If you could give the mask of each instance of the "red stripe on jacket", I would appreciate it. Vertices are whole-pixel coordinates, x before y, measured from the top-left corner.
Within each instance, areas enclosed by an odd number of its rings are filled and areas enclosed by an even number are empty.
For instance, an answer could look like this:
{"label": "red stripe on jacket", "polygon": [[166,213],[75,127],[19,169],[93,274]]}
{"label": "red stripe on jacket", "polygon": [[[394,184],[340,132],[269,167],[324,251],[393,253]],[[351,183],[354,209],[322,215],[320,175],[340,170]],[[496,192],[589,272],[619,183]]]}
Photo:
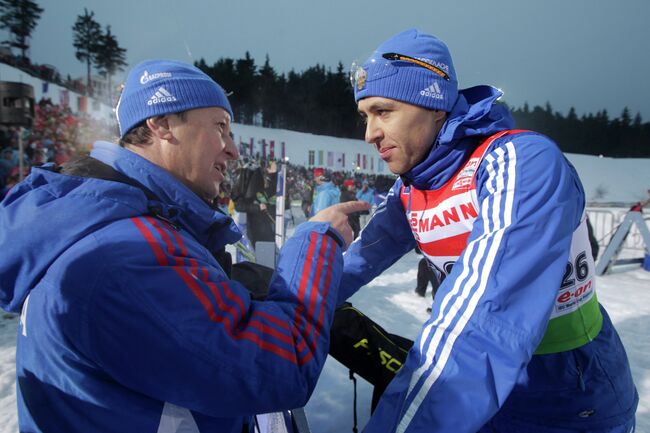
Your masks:
{"label": "red stripe on jacket", "polygon": [[[244,330],[237,332],[234,325],[228,316],[224,317],[217,315],[212,304],[197,282],[199,268],[196,259],[190,258],[191,273],[186,272],[185,268],[177,266],[173,268],[186,285],[198,299],[208,314],[210,320],[223,324],[228,335],[237,340],[244,338],[255,343],[260,347],[296,364],[296,357],[294,353],[267,341],[262,340],[257,334]],[[151,247],[158,262],[162,266],[168,266],[167,258],[158,242],[146,225],[136,218],[131,218],[134,223]],[[267,334],[285,341],[293,342],[289,337],[269,328],[264,323],[256,322],[251,325]],[[215,286],[211,287],[209,282],[208,286],[215,297],[221,309],[233,313],[235,322],[238,323],[238,316],[233,307],[225,304],[220,296],[216,295],[218,291]],[[167,243],[168,251],[173,251],[170,237],[161,235]],[[150,221],[158,231],[163,230],[155,219]],[[180,246],[182,253],[187,251],[179,236],[175,238],[180,241]],[[207,276],[207,270],[203,267],[203,276]]]}
{"label": "red stripe on jacket", "polygon": [[[294,315],[292,333],[297,342],[301,335],[299,329],[301,325],[300,319],[303,318],[305,292],[311,269],[312,260],[316,246],[317,234],[313,231],[310,235],[310,242],[306,258],[304,262],[304,267],[302,272],[302,276],[298,290],[297,296],[299,303],[296,307]],[[308,336],[306,333],[297,348],[298,353],[302,352],[307,346],[306,340]]]}
{"label": "red stripe on jacket", "polygon": [[[156,228],[167,245],[169,254],[172,255],[175,248],[169,237],[168,233],[172,232],[177,244],[181,250],[181,257],[187,257],[187,249],[182,239],[176,231],[169,229],[169,225],[165,224],[166,230],[161,226],[161,222],[151,217],[144,217]],[[222,287],[227,298],[236,303],[239,307],[239,316],[233,314],[236,323],[239,322],[239,318],[244,316],[246,308],[242,299],[230,290],[229,285],[224,282]],[[251,316],[259,316],[286,330],[290,330],[289,324],[269,314],[259,311],[254,311]],[[200,267],[201,278],[207,285],[209,272],[206,267]],[[288,336],[277,337],[277,331],[274,330],[268,334],[275,336],[282,341],[287,342]],[[190,259],[193,270],[199,267],[195,259]],[[266,325],[260,321],[255,327],[265,329]],[[182,258],[176,257],[178,264],[182,265]],[[228,310],[232,310],[229,306]],[[292,345],[294,343],[289,340]]]}
{"label": "red stripe on jacket", "polygon": [[[169,236],[169,232],[173,233],[176,240],[177,244],[181,250],[181,257],[176,257],[176,263],[183,266],[183,257],[187,257],[187,249],[181,237],[174,231],[170,230],[166,224],[167,230],[161,226],[161,222],[151,217],[145,217],[157,230],[166,244],[169,254],[172,256],[175,250],[175,246],[172,242]],[[229,306],[224,303],[225,309],[221,304],[220,307],[232,313],[236,324],[240,321],[240,317],[244,316],[246,308],[242,299],[232,292],[226,282],[222,282],[222,287],[227,298],[237,304],[239,310],[235,311]],[[207,284],[210,283],[208,279],[209,272],[205,266],[199,267],[197,261],[193,258],[189,258],[193,276],[201,272],[201,280]],[[280,324],[282,328],[289,329],[287,324],[278,319],[275,323]],[[265,324],[260,322],[256,327],[266,327]],[[285,335],[281,340],[286,341]],[[215,289],[211,287],[213,295]]]}
{"label": "red stripe on jacket", "polygon": [[[313,336],[309,346],[311,350],[298,360],[300,365],[303,365],[311,360],[315,354],[316,344],[318,338],[323,328],[325,308],[323,308],[329,290],[329,286],[331,279],[333,259],[334,259],[335,246],[333,245],[334,241],[325,235],[324,239],[330,247],[329,253],[326,260],[327,265],[325,275],[325,282],[320,311]],[[317,286],[316,284],[318,280],[314,279],[312,286],[312,294],[316,291]]]}
{"label": "red stripe on jacket", "polygon": [[307,317],[306,335],[310,335],[312,332],[311,328],[315,325],[315,321],[314,313],[316,308],[316,304],[318,292],[318,284],[321,278],[325,256],[328,245],[328,241],[329,237],[323,237],[323,238],[319,252],[319,258],[318,260],[315,274],[311,284],[309,301],[306,318]]}
{"label": "red stripe on jacket", "polygon": [[167,258],[164,253],[162,249],[155,239],[153,235],[140,219],[136,218],[130,218],[134,223],[151,247],[158,262],[162,266],[167,266]]}

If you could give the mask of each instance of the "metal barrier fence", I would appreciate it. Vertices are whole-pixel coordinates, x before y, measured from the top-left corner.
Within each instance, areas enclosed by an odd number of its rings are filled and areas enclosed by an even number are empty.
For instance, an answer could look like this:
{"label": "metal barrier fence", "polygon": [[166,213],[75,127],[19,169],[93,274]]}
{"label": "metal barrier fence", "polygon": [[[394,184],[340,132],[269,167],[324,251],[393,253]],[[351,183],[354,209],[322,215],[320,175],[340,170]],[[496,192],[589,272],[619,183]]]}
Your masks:
{"label": "metal barrier fence", "polygon": [[[616,229],[628,213],[628,209],[616,208],[611,209],[597,208],[591,208],[587,207],[586,211],[594,231],[594,235],[597,240],[600,247],[600,255],[609,243]],[[636,226],[634,226],[626,239],[624,246],[626,249],[644,252],[644,243],[641,234]],[[644,210],[644,219],[650,228],[650,214]]]}

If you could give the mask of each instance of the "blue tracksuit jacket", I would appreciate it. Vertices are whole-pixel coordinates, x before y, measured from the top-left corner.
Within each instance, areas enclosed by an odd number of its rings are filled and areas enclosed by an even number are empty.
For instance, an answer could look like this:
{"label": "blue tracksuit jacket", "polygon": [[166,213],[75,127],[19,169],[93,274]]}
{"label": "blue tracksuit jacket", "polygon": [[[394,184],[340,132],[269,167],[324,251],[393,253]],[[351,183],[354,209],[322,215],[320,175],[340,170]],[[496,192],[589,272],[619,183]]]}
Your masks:
{"label": "blue tracksuit jacket", "polygon": [[356,194],[356,199],[358,200],[362,200],[374,205],[375,201],[374,196],[375,196],[375,192],[373,188],[369,188],[364,192],[361,188]]}
{"label": "blue tracksuit jacket", "polygon": [[[579,177],[552,141],[536,133],[522,133],[495,140],[477,171],[477,195],[481,210],[474,224],[465,249],[436,294],[430,319],[425,323],[402,369],[387,389],[364,432],[414,433],[553,432],[559,431],[602,432],[633,422],[638,399],[623,346],[604,309],[602,330],[594,340],[574,350],[544,355],[533,355],[546,330],[550,314],[564,274],[572,235],[583,214],[585,199]],[[344,255],[344,271],[338,299],[340,303],[416,246],[399,194],[403,184],[411,184],[420,190],[434,190],[444,184],[459,169],[480,139],[514,126],[507,109],[494,103],[501,93],[486,85],[464,90],[426,158],[399,179],[360,236]],[[500,161],[498,169],[490,165],[489,160]]]}
{"label": "blue tracksuit jacket", "polygon": [[[336,240],[327,233],[330,224],[309,222],[299,227],[282,250],[266,303],[252,301],[247,290],[226,275],[211,253],[242,237],[230,218],[211,208],[168,173],[135,154],[114,144],[97,142],[91,155],[150,189],[160,200],[149,201],[141,189],[124,183],[64,175],[38,167],[0,203],[0,305],[10,311],[22,311],[17,344],[17,387],[20,431],[28,432],[239,432],[252,415],[303,406],[311,394],[327,355],[329,333],[342,267],[342,252]],[[167,221],[146,215],[150,206],[155,206]]]}
{"label": "blue tracksuit jacket", "polygon": [[329,181],[315,187],[314,196],[312,207],[312,215],[313,215],[331,206],[340,202],[340,190],[330,181]]}

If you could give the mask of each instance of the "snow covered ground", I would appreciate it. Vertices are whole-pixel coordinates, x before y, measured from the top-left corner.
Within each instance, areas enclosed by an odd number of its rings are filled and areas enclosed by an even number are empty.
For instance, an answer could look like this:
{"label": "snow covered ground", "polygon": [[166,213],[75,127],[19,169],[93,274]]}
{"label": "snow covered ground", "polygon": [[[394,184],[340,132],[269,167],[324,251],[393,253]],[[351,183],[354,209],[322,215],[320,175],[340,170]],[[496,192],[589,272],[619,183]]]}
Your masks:
{"label": "snow covered ground", "polygon": [[13,315],[3,314],[0,309],[0,432],[5,433],[17,433],[18,429],[16,409],[15,382],[15,350],[16,330],[18,323],[18,317]]}
{"label": "snow covered ground", "polygon": [[[599,300],[609,312],[619,332],[627,350],[640,399],[637,415],[637,433],[650,433],[650,304],[650,272],[637,268],[597,278]],[[423,299],[413,294],[419,257],[410,252],[391,268],[350,299],[354,305],[390,332],[413,338],[417,335],[421,325],[427,318],[426,308],[430,298]],[[353,388],[346,369],[334,359],[329,358],[312,398],[306,407],[306,413],[313,433],[331,433],[350,432],[353,424]],[[18,433],[15,390],[15,337],[18,317],[9,315],[0,315],[0,433]],[[371,386],[358,376],[358,426],[364,426],[370,415]]]}

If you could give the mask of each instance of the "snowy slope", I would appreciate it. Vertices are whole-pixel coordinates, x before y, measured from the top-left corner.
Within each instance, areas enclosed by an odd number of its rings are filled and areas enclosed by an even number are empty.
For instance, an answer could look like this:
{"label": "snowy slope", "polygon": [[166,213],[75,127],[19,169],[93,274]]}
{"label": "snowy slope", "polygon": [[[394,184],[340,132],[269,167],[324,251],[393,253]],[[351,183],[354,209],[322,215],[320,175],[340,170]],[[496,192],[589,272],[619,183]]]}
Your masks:
{"label": "snowy slope", "polygon": [[573,154],[566,154],[567,159],[572,163],[578,172],[584,187],[587,201],[592,203],[615,202],[621,202],[628,203],[642,201],[648,198],[648,191],[650,187],[650,159],[632,158],[619,159]]}
{"label": "snowy slope", "polygon": [[18,432],[18,428],[16,410],[15,383],[15,350],[16,330],[18,323],[18,316],[0,313],[0,433],[14,433]]}

